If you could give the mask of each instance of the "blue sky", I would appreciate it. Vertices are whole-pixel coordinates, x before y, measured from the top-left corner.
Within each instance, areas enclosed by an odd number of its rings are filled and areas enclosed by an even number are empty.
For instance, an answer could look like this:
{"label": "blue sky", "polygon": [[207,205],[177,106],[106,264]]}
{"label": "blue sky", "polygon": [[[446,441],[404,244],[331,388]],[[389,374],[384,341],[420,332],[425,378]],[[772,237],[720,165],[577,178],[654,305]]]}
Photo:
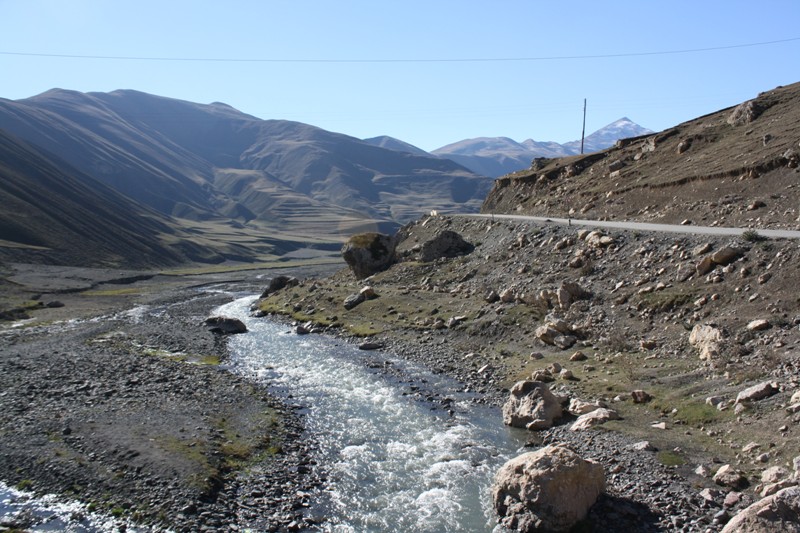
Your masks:
{"label": "blue sky", "polygon": [[[55,87],[85,91],[131,89],[202,103],[221,101],[260,118],[296,120],[362,138],[387,134],[429,150],[466,138],[494,136],[564,142],[580,138],[583,99],[588,98],[587,134],[623,116],[658,131],[754,97],[761,91],[800,81],[800,4],[797,0],[749,2],[736,0],[610,1],[545,2],[513,0],[223,1],[0,0],[0,98],[21,99]],[[50,55],[135,57],[144,59],[96,59]],[[630,55],[724,47],[733,48],[681,53]],[[184,59],[163,61],[143,58]]]}

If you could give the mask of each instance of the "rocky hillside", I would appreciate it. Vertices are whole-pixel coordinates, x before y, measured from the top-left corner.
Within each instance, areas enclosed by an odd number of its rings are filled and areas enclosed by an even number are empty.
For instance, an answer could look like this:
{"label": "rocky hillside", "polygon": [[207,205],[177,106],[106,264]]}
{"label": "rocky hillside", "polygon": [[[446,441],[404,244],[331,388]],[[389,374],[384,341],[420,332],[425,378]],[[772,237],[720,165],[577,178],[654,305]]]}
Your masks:
{"label": "rocky hillside", "polygon": [[591,219],[612,219],[727,226],[790,228],[797,227],[800,202],[800,83],[762,93],[752,100],[690,121],[659,133],[623,140],[607,150],[581,156],[536,160],[530,169],[512,173],[497,180],[482,209],[486,213],[510,213]]}
{"label": "rocky hillside", "polygon": [[[546,224],[541,226],[488,219],[429,217],[404,227],[397,237],[396,264],[359,282],[347,268],[329,279],[304,280],[297,286],[271,292],[259,303],[262,312],[290,315],[303,331],[327,330],[366,338],[365,348],[387,347],[461,379],[470,388],[504,404],[514,383],[532,378],[547,383],[564,405],[564,415],[552,421],[554,428],[531,431],[531,443],[568,441],[585,456],[603,461],[614,510],[624,501],[630,512],[621,518],[632,531],[669,530],[691,523],[691,530],[719,530],[732,514],[760,497],[791,483],[800,444],[800,351],[800,300],[793,296],[800,273],[797,242],[715,238],[638,232],[600,232]],[[605,405],[615,416],[583,423],[585,428],[599,422],[603,431],[572,428],[578,414]],[[453,231],[475,248],[462,247],[459,257],[447,257],[450,244],[457,241],[448,234]],[[613,434],[624,439],[610,444]]]}

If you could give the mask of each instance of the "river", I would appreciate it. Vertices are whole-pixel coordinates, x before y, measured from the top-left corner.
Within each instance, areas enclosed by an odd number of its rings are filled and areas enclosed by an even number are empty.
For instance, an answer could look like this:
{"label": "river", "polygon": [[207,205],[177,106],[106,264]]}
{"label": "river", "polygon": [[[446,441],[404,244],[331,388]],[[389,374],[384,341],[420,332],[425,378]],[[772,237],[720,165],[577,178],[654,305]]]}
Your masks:
{"label": "river", "polygon": [[[457,382],[383,352],[366,352],[340,339],[318,335],[297,336],[287,326],[267,319],[250,317],[249,308],[255,298],[246,296],[216,309],[214,313],[241,318],[248,326],[249,333],[231,336],[229,370],[267,385],[272,393],[302,407],[308,435],[316,445],[316,462],[324,469],[327,479],[316,495],[309,513],[319,521],[321,530],[340,533],[369,531],[462,532],[489,532],[496,529],[490,498],[490,484],[495,471],[508,459],[517,454],[525,441],[526,433],[503,426],[498,410],[481,404]],[[111,531],[113,521],[87,512],[85,506],[60,502],[54,498],[35,499],[0,484],[0,522],[22,511],[48,520],[32,531]],[[85,520],[75,520],[76,514]]]}

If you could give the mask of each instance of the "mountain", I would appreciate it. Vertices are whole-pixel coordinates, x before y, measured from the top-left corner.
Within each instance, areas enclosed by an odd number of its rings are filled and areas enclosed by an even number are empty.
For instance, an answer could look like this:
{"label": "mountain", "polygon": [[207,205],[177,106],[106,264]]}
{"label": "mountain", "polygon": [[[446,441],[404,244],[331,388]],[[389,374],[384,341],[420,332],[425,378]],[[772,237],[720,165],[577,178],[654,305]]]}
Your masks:
{"label": "mountain", "polygon": [[[496,177],[527,168],[535,157],[558,157],[580,153],[580,140],[562,144],[554,142],[542,142],[529,139],[520,143],[505,137],[481,137],[456,142],[434,150],[433,154],[455,161],[479,174]],[[611,146],[619,139],[633,137],[653,132],[642,127],[627,118],[622,118],[596,131],[584,139],[584,152],[597,151]]]}
{"label": "mountain", "polygon": [[[800,188],[797,184],[800,165],[800,82],[762,93],[752,100],[683,123],[658,133],[626,139],[603,151],[538,161],[528,168],[497,179],[482,209],[486,213],[504,213],[603,220],[622,219],[665,223],[796,229],[800,216]],[[623,122],[618,126],[627,132],[629,126]]]}
{"label": "mountain", "polygon": [[388,149],[398,151],[410,153],[415,155],[430,156],[429,153],[411,144],[395,138],[386,135],[365,139],[363,139],[366,143]]}
{"label": "mountain", "polygon": [[127,90],[104,93],[85,93],[56,89],[31,98],[15,101],[0,99],[0,128],[66,162],[77,170],[75,178],[91,188],[100,182],[137,203],[175,220],[178,225],[225,248],[232,238],[239,244],[230,257],[253,257],[264,239],[247,239],[244,234],[266,236],[275,252],[296,249],[299,243],[332,248],[353,233],[367,229],[389,230],[428,211],[477,211],[492,182],[451,161],[426,154],[410,154],[384,148],[344,135],[296,122],[258,119],[221,103],[199,104]]}
{"label": "mountain", "polygon": [[188,261],[221,261],[222,257],[211,250],[183,237],[173,223],[162,215],[135,202],[74,169],[64,162],[0,130],[0,255],[6,260],[29,260],[33,258],[52,263],[79,265],[91,257],[91,264],[113,267],[143,267],[157,265],[172,265]]}

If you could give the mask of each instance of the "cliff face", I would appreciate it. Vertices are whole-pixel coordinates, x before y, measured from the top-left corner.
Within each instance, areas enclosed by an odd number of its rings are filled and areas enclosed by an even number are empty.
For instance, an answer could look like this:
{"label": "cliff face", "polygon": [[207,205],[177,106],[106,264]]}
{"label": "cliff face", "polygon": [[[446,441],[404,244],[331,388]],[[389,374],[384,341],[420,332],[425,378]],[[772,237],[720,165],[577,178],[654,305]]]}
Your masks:
{"label": "cliff face", "polygon": [[497,179],[482,208],[483,213],[508,213],[595,219],[621,219],[673,223],[690,222],[707,225],[774,227],[797,227],[800,201],[800,87],[800,83],[764,92],[753,100],[695,119],[659,133],[618,141],[614,147],[594,153],[555,159],[538,159],[528,170],[516,172]]}

